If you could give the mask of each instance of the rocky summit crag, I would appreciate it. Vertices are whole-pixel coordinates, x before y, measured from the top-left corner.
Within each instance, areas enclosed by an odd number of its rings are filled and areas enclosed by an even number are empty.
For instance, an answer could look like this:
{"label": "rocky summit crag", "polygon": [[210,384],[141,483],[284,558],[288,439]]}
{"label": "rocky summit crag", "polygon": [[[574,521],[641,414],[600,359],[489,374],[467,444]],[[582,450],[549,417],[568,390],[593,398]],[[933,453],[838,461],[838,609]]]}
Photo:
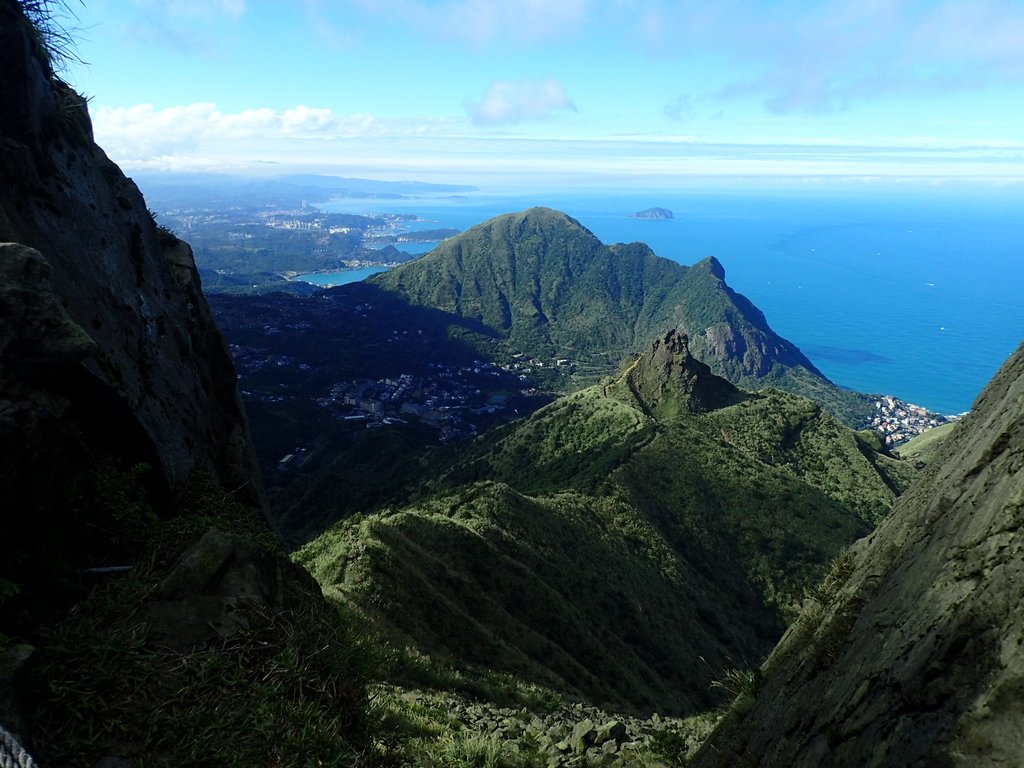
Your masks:
{"label": "rocky summit crag", "polygon": [[662,420],[679,412],[699,413],[713,410],[744,399],[739,390],[726,380],[712,374],[710,368],[690,354],[688,336],[671,331],[654,341],[647,356],[638,358],[637,363],[629,368],[626,378],[629,387],[649,414]]}

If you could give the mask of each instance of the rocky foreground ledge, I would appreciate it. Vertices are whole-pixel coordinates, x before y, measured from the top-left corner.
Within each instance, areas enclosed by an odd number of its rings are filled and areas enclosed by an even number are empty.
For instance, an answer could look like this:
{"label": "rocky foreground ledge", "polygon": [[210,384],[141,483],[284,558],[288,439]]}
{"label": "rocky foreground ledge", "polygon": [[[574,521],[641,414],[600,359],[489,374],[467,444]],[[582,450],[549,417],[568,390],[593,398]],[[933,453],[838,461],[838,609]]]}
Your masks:
{"label": "rocky foreground ledge", "polygon": [[463,750],[504,763],[554,768],[605,766],[609,768],[667,768],[688,758],[697,748],[718,721],[717,712],[687,718],[663,717],[656,713],[645,719],[612,713],[579,703],[560,704],[542,712],[525,707],[503,707],[487,702],[474,701],[452,693],[381,686],[378,697],[405,718],[421,718],[420,728],[436,741],[457,739]]}

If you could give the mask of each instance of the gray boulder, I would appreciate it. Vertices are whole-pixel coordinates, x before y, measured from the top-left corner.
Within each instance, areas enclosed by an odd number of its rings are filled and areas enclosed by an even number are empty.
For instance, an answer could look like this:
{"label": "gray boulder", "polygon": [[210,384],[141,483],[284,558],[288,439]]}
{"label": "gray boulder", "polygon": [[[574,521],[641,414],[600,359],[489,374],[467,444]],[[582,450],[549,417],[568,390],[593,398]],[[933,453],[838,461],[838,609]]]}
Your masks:
{"label": "gray boulder", "polygon": [[319,586],[305,570],[282,555],[270,552],[245,539],[212,528],[190,549],[184,554],[171,572],[161,583],[147,610],[152,639],[176,650],[185,650],[230,637],[249,628],[253,614],[281,613],[296,609],[312,595],[320,595]]}

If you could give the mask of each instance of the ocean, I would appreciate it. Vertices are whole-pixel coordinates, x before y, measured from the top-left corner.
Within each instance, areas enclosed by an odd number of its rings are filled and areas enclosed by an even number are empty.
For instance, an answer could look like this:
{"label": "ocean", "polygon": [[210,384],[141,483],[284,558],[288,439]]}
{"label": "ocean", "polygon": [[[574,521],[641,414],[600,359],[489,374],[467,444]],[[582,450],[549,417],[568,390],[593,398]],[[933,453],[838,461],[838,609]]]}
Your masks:
{"label": "ocean", "polygon": [[[494,216],[541,204],[567,212],[606,243],[643,241],[659,255],[687,265],[713,254],[725,266],[727,283],[763,310],[772,329],[796,344],[833,382],[862,392],[890,394],[945,414],[963,413],[1024,335],[1024,195],[1018,190],[865,190],[856,191],[784,190],[629,193],[595,191],[528,195],[469,194],[456,197],[423,197],[398,200],[335,200],[317,205],[325,210],[354,213],[414,213],[426,220],[416,226],[466,228]],[[674,220],[636,220],[631,214],[656,205],[673,210]]]}

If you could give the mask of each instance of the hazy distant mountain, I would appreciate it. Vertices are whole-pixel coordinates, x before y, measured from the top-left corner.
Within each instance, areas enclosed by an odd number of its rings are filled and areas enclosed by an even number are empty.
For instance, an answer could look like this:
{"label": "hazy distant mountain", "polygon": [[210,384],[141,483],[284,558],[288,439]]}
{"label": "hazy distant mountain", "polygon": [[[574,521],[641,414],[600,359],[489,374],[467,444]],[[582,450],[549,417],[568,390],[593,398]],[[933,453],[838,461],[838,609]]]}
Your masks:
{"label": "hazy distant mountain", "polygon": [[815,398],[852,423],[858,423],[868,414],[866,400],[833,384],[792,344],[772,331],[763,315],[750,301],[727,286],[722,265],[712,257],[688,267],[657,256],[644,243],[605,245],[577,221],[551,208],[536,208],[497,217],[452,238],[421,259],[372,278],[373,283],[403,296],[413,304],[432,307],[480,322],[516,350],[545,359],[566,358],[575,364],[583,379],[614,372],[624,357],[645,347],[654,336],[672,327],[688,333],[692,351],[717,373],[748,389],[775,386]]}
{"label": "hazy distant mountain", "polygon": [[435,478],[414,493],[414,502],[345,520],[301,550],[299,558],[329,590],[342,596],[385,630],[426,651],[512,673],[595,701],[684,713],[709,705],[708,682],[742,659],[758,659],[782,632],[785,616],[827,562],[889,508],[906,469],[876,453],[812,401],[775,391],[762,394],[743,393],[689,354],[684,336],[673,332],[663,336],[617,378],[564,397],[525,420],[497,431],[427,475]]}
{"label": "hazy distant mountain", "polygon": [[263,208],[268,205],[299,206],[304,201],[311,204],[336,197],[399,199],[409,195],[432,194],[459,194],[475,191],[475,187],[462,185],[436,184],[413,181],[385,181],[312,174],[249,176],[209,173],[170,173],[142,172],[135,175],[135,180],[144,191],[151,206],[160,211],[183,207],[232,206],[254,206]]}
{"label": "hazy distant mountain", "polygon": [[284,184],[290,184],[298,187],[315,188],[342,193],[346,192],[359,195],[406,195],[419,194],[462,193],[477,191],[477,187],[467,185],[443,184],[414,181],[387,181],[313,174],[295,174],[276,177],[272,181]]}

